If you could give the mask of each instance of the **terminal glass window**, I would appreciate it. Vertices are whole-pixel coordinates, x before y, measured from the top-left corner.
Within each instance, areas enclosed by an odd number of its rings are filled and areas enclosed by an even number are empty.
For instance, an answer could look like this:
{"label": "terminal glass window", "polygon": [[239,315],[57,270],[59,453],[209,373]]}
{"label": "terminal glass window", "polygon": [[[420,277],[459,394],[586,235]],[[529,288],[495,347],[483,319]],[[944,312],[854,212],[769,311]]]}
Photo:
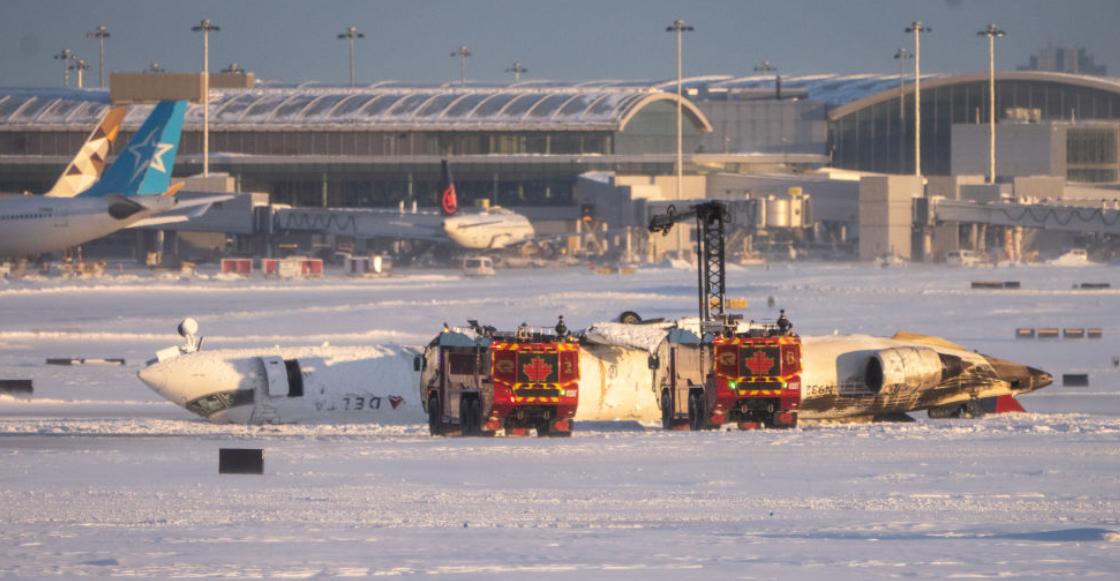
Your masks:
{"label": "terminal glass window", "polygon": [[1112,164],[1117,162],[1116,147],[1116,131],[1111,128],[1070,128],[1067,135],[1067,164]]}

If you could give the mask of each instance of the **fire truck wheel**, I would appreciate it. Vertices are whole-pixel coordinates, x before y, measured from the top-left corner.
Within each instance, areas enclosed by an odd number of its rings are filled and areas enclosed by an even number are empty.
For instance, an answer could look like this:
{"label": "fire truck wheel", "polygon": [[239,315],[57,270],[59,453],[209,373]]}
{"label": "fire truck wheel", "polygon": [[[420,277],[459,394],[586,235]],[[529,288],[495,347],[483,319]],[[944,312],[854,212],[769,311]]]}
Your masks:
{"label": "fire truck wheel", "polygon": [[661,401],[661,408],[663,429],[668,430],[672,428],[673,420],[673,413],[671,396],[667,390],[662,392]]}
{"label": "fire truck wheel", "polygon": [[481,425],[479,415],[479,407],[477,398],[472,394],[465,394],[461,396],[460,405],[460,422],[461,434],[464,436],[475,436],[480,430]]}
{"label": "fire truck wheel", "polygon": [[[768,429],[792,429],[796,427],[797,423],[797,416],[796,412],[784,412],[781,410],[777,410],[765,418],[763,422],[763,426]],[[787,421],[783,421],[782,416],[787,415]]]}
{"label": "fire truck wheel", "polygon": [[430,434],[434,436],[442,435],[442,422],[438,396],[433,395],[429,397],[427,406],[429,423]]}
{"label": "fire truck wheel", "polygon": [[689,419],[689,426],[691,431],[699,431],[703,429],[705,424],[705,415],[703,394],[694,392],[689,394],[689,409],[688,413]]}
{"label": "fire truck wheel", "polygon": [[570,420],[567,422],[568,426],[568,430],[557,430],[551,422],[548,422],[548,428],[547,437],[553,437],[566,438],[571,437],[574,426],[574,421]]}
{"label": "fire truck wheel", "polygon": [[480,398],[476,395],[470,398],[468,411],[469,413],[471,428],[472,428],[471,435],[476,436],[480,435],[482,430],[481,405]]}
{"label": "fire truck wheel", "polygon": [[550,437],[550,422],[546,420],[541,422],[537,425],[536,432],[538,437]]}

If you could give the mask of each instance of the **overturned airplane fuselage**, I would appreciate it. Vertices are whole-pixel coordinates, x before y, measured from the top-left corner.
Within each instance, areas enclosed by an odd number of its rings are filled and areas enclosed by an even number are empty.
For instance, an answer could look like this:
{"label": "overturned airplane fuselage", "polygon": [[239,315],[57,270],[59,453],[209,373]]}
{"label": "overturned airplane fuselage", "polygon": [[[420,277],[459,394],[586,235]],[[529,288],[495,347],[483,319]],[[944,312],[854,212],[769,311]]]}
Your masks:
{"label": "overturned airplane fuselage", "polygon": [[[417,349],[392,345],[373,347],[330,347],[221,350],[186,352],[149,365],[137,373],[140,379],[163,397],[215,423],[263,424],[284,423],[352,423],[421,424],[427,420],[421,404],[419,367],[416,361]],[[800,414],[802,420],[853,420],[879,418],[927,409],[932,417],[968,416],[978,400],[1021,395],[1050,385],[1052,377],[1044,371],[977,353],[937,338],[901,333],[892,338],[851,335],[803,337]],[[592,342],[583,345],[580,360],[581,385],[576,421],[628,420],[655,421],[661,419],[659,392],[671,377],[700,384],[705,374],[698,349],[674,354],[682,363],[670,365],[667,341],[653,340],[645,344]],[[698,362],[685,365],[694,356]]]}

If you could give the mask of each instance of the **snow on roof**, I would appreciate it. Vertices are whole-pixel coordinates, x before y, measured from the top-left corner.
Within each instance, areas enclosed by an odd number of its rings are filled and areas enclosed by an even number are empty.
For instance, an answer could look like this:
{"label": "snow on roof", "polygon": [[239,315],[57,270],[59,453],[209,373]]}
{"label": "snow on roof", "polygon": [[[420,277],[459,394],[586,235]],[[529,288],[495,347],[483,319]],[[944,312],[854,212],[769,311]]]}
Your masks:
{"label": "snow on roof", "polygon": [[[465,86],[443,87],[403,86],[393,83],[379,84],[371,87],[354,89],[305,84],[298,87],[275,87],[248,89],[215,89],[211,91],[210,126],[215,127],[251,124],[255,126],[358,125],[459,129],[547,127],[616,129],[646,97],[662,92],[648,84],[568,85],[536,83],[521,83],[503,86]],[[20,89],[0,91],[0,125],[93,125],[100,119],[108,102],[107,91],[81,90]],[[130,108],[125,125],[140,124],[151,110],[152,105],[137,105]],[[192,102],[186,114],[186,124],[202,123],[202,106]]]}
{"label": "snow on roof", "polygon": [[[649,96],[668,93],[675,97],[676,79],[664,81],[632,80],[601,80],[572,83],[538,80],[506,84],[422,85],[383,80],[365,87],[353,88],[310,82],[294,86],[273,86],[250,89],[211,89],[211,126],[248,124],[270,126],[336,125],[404,126],[436,129],[531,128],[615,128]],[[109,92],[103,89],[0,89],[0,125],[94,125],[109,104]],[[899,87],[898,74],[815,74],[781,77],[783,91],[799,93],[799,98],[840,106]],[[697,100],[728,92],[774,90],[776,77],[768,74],[747,76],[709,75],[682,79],[685,99]],[[1035,73],[1039,80],[1090,84],[1120,92],[1120,80],[1104,77],[1055,73]],[[131,106],[125,125],[139,125],[153,106],[149,105]],[[192,103],[187,112],[187,123],[202,123],[201,105]],[[969,75],[923,74],[924,82]]]}

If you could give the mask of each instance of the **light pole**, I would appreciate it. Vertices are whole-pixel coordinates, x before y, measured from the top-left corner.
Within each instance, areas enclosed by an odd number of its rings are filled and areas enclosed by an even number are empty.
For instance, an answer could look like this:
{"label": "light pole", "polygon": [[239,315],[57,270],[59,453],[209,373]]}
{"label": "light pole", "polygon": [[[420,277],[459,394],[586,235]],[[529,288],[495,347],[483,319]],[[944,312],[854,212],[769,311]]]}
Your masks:
{"label": "light pole", "polygon": [[[781,100],[781,85],[777,67],[772,66],[769,61],[764,61],[753,68],[754,72],[767,73],[775,73],[775,100]],[[785,147],[786,143],[786,138],[784,132],[784,113],[779,110],[779,136],[781,144],[781,148],[783,163],[786,163]]]}
{"label": "light pole", "polygon": [[989,183],[995,183],[995,95],[994,72],[994,38],[1004,36],[1005,32],[997,28],[995,24],[989,24],[985,30],[981,30],[977,34],[981,36],[987,36],[989,40],[989,125],[990,133],[989,170]]}
{"label": "light pole", "polygon": [[69,72],[70,60],[74,55],[70,49],[63,49],[59,54],[52,56],[56,60],[61,60],[63,65],[64,77],[64,86],[69,88]]}
{"label": "light pole", "polygon": [[[777,73],[778,69],[774,67],[767,61],[763,61],[762,63],[754,67],[754,72],[771,73],[769,72]],[[776,74],[775,77],[776,83],[775,96],[776,100],[781,100],[781,92],[780,74]]]}
{"label": "light pole", "polygon": [[349,43],[350,69],[349,68],[350,78],[350,86],[352,89],[355,85],[354,64],[354,40],[357,39],[364,38],[364,34],[357,31],[355,27],[351,26],[346,29],[346,32],[338,34],[338,39],[347,39]]}
{"label": "light pole", "polygon": [[75,55],[72,59],[74,64],[70,65],[69,69],[77,71],[77,86],[79,89],[83,88],[83,71],[90,68],[86,63],[84,59],[78,59]]}
{"label": "light pole", "polygon": [[[676,19],[672,26],[666,27],[666,32],[676,32],[677,70],[677,92],[676,139],[676,161],[675,165],[676,175],[676,200],[682,199],[683,164],[682,88],[682,53],[683,33],[693,31],[694,27],[685,25],[683,19]],[[684,228],[678,228],[678,256],[682,256],[684,251],[683,234]]]}
{"label": "light pole", "polygon": [[519,82],[521,73],[525,73],[528,72],[528,69],[522,66],[520,62],[514,62],[510,68],[505,69],[505,72],[514,74],[515,82]]}
{"label": "light pole", "polygon": [[104,88],[104,39],[110,37],[111,35],[107,30],[105,26],[102,25],[97,27],[94,31],[86,34],[86,38],[97,38],[99,42],[99,88]]}
{"label": "light pole", "polygon": [[[685,25],[683,19],[676,19],[672,25],[666,28],[666,32],[676,32],[677,78],[676,155],[676,199],[682,199],[683,159],[682,97],[682,45],[683,33],[693,31],[694,27]],[[683,228],[678,227],[678,253],[683,253]]]}
{"label": "light pole", "polygon": [[905,120],[904,97],[904,88],[905,84],[904,75],[904,60],[913,58],[913,54],[904,48],[899,48],[893,57],[899,61],[899,100],[900,98],[899,109],[900,118],[899,127],[899,147],[898,151],[899,159],[899,174],[903,173],[905,165],[904,156],[904,132]]}
{"label": "light pole", "polygon": [[915,42],[915,50],[914,54],[915,68],[915,175],[921,177],[921,142],[920,87],[920,34],[925,33],[932,32],[932,29],[923,25],[920,21],[914,21],[911,26],[905,29],[905,32],[914,34]]}
{"label": "light pole", "polygon": [[465,58],[473,55],[467,48],[466,45],[462,45],[449,56],[454,57],[458,56],[460,60],[460,86],[465,86]]}
{"label": "light pole", "polygon": [[204,50],[203,63],[203,83],[202,98],[204,122],[203,133],[203,176],[208,177],[208,113],[209,91],[208,44],[208,36],[211,31],[215,32],[220,31],[219,27],[212,24],[209,19],[203,19],[198,26],[192,27],[192,31],[203,33],[203,46]]}

